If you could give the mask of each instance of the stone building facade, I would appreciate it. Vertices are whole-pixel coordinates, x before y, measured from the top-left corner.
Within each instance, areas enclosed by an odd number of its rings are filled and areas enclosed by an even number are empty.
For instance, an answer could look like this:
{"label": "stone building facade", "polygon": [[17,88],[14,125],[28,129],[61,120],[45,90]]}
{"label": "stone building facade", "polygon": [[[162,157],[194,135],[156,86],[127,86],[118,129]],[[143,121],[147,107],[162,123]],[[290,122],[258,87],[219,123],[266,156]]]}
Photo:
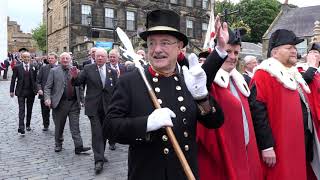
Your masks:
{"label": "stone building facade", "polygon": [[312,40],[315,32],[314,30],[316,21],[320,21],[320,5],[316,6],[302,7],[301,8],[295,7],[290,7],[287,2],[281,6],[281,10],[278,15],[265,33],[262,38],[263,50],[263,57],[266,58],[268,49],[269,40],[272,33],[278,29],[287,29],[292,31],[300,38],[304,39],[304,41],[296,46],[299,54],[302,55],[307,53],[308,46]]}
{"label": "stone building facade", "polygon": [[131,39],[135,48],[142,48],[143,43],[137,34],[145,29],[145,19],[147,12],[156,9],[172,9],[180,15],[181,19],[180,28],[183,33],[187,34],[190,42],[186,51],[201,51],[198,47],[202,47],[209,19],[208,15],[209,11],[209,0],[44,0],[44,13],[43,17],[44,21],[47,25],[48,52],[55,52],[60,53],[64,51],[68,51],[72,52],[78,61],[84,61],[87,57],[87,51],[99,41],[104,42],[114,42],[113,45],[120,45],[119,41],[115,32],[115,27],[121,27],[128,35]]}
{"label": "stone building facade", "polygon": [[15,21],[10,21],[9,17],[7,18],[7,22],[8,48],[8,52],[17,52],[19,49],[24,48],[28,49],[30,52],[34,53],[37,51],[37,47],[36,42],[32,39],[32,35],[29,33],[25,33],[20,29],[20,25]]}

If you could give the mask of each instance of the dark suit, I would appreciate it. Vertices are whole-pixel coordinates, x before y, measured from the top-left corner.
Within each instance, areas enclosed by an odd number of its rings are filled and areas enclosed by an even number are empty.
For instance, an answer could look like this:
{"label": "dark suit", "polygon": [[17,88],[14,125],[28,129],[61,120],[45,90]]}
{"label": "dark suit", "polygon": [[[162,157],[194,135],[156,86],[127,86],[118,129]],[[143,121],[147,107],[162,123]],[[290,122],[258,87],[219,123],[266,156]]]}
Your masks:
{"label": "dark suit", "polygon": [[82,65],[82,69],[83,67],[84,69],[85,65],[93,64],[91,59],[84,61]]}
{"label": "dark suit", "polygon": [[[15,94],[18,98],[19,110],[19,129],[25,130],[24,129],[25,103],[26,100],[27,102],[27,108],[26,127],[30,127],[31,118],[33,105],[35,96],[37,92],[36,87],[36,78],[37,72],[35,68],[31,65],[29,63],[28,67],[29,71],[24,70],[24,63],[19,63],[21,64],[16,65],[13,71],[12,80],[11,78],[10,93],[16,92],[15,93]],[[17,83],[15,87],[15,85],[17,79]]]}
{"label": "dark suit", "polygon": [[112,69],[105,65],[106,71],[106,76],[105,87],[103,87],[98,68],[96,64],[90,64],[86,65],[77,78],[72,80],[72,84],[80,86],[82,84],[86,85],[87,89],[85,99],[85,113],[89,118],[91,123],[92,141],[92,150],[93,148],[95,162],[103,161],[105,148],[106,140],[103,136],[102,127],[103,127],[103,123],[111,97],[117,79],[117,75],[116,71]]}
{"label": "dark suit", "polygon": [[[187,179],[183,171],[180,163],[167,136],[164,128],[146,133],[148,117],[154,110],[154,107],[148,93],[145,85],[137,69],[136,69],[120,77],[116,85],[108,110],[106,120],[110,121],[110,126],[113,136],[117,142],[130,145],[128,159],[128,179],[133,180],[137,179],[142,180],[159,180],[168,179],[183,180]],[[196,136],[196,124],[198,120],[204,124],[207,128],[216,128],[221,126],[223,122],[223,114],[220,108],[214,103],[213,103],[216,108],[216,113],[210,113],[202,117],[196,103],[185,85],[183,75],[179,74],[169,77],[162,77],[156,78],[151,75],[147,68],[145,68],[146,75],[153,89],[156,89],[156,95],[162,107],[168,107],[176,114],[176,118],[172,118],[173,125],[172,129],[189,164],[195,176],[197,177],[198,171]]]}
{"label": "dark suit", "polygon": [[[82,139],[80,134],[79,123],[80,105],[83,97],[81,97],[82,91],[81,87],[77,87],[71,86],[71,78],[68,71],[63,69],[61,65],[50,70],[46,84],[44,88],[44,99],[45,101],[49,99],[51,100],[51,106],[53,109],[53,118],[55,125],[55,140],[56,146],[62,146],[63,138],[63,132],[67,117],[69,117],[69,123],[70,129],[72,136],[74,142],[75,148],[79,148],[83,147]],[[69,94],[68,90],[72,91],[71,95]]]}
{"label": "dark suit", "polygon": [[[38,92],[40,90],[44,91],[44,88],[46,84],[50,70],[54,65],[51,65],[49,64],[41,67],[37,76],[37,88]],[[40,95],[38,96],[40,100],[42,116],[43,120],[43,126],[46,128],[48,128],[50,123],[50,108],[44,104],[44,99],[43,95]]]}
{"label": "dark suit", "polygon": [[[127,71],[126,67],[125,66],[125,65],[118,63],[118,65],[117,65],[119,69],[119,72],[118,76],[125,74]],[[107,65],[111,68],[116,70],[117,71],[111,63],[110,63]]]}

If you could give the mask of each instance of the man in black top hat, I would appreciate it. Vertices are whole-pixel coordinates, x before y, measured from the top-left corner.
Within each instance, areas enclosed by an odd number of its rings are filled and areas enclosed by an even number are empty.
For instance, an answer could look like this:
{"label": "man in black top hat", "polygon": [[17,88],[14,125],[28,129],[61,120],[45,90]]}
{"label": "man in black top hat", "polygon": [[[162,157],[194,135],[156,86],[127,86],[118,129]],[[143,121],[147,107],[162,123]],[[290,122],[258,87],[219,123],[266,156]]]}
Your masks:
{"label": "man in black top hat", "polygon": [[306,154],[305,142],[305,138],[304,134],[309,132],[308,125],[311,119],[310,108],[305,93],[310,93],[310,89],[297,70],[294,66],[297,61],[297,50],[295,45],[301,43],[303,39],[298,38],[293,32],[285,29],[277,29],[271,36],[269,42],[269,49],[268,54],[269,58],[256,67],[256,71],[252,79],[251,94],[249,99],[258,145],[266,172],[266,179],[306,179],[306,158],[309,162],[312,158],[312,154]]}
{"label": "man in black top hat", "polygon": [[206,86],[206,75],[198,63],[197,59],[190,59],[189,64],[189,68],[180,69],[177,63],[177,58],[180,50],[188,44],[188,40],[186,36],[179,31],[180,27],[180,16],[171,10],[155,10],[147,14],[146,26],[147,30],[141,33],[140,37],[147,42],[148,48],[148,57],[150,64],[145,69],[145,73],[148,80],[157,97],[158,101],[163,108],[155,109],[149,96],[145,85],[137,69],[127,73],[120,77],[111,100],[106,119],[110,123],[106,123],[106,128],[111,128],[114,139],[118,142],[124,144],[129,144],[128,169],[128,179],[131,180],[163,180],[167,179],[182,180],[187,179],[182,167],[163,126],[171,126],[173,131],[188,162],[195,177],[198,178],[197,152],[196,137],[196,125],[197,119],[209,128],[219,128],[223,122],[223,115],[221,110],[217,104],[208,96],[208,92]]}

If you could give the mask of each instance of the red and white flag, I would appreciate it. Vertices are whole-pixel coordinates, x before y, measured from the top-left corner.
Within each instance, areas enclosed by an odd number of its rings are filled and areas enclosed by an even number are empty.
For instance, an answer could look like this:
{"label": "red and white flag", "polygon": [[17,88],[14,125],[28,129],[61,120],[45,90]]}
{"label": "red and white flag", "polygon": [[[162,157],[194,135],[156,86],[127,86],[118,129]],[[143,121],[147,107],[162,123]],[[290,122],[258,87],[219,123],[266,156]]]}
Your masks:
{"label": "red and white flag", "polygon": [[203,47],[204,51],[206,48],[210,52],[214,49],[214,45],[215,31],[215,26],[214,28],[215,23],[214,8],[214,0],[211,0],[210,7],[210,17],[208,25],[207,30]]}

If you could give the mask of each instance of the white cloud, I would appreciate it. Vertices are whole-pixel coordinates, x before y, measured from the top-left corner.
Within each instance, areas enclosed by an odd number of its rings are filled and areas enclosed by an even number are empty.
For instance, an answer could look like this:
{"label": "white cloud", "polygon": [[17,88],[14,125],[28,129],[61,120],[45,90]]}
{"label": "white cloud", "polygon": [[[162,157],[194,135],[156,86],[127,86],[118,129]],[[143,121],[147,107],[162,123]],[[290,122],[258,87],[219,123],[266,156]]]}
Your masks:
{"label": "white cloud", "polygon": [[17,21],[20,26],[21,26],[21,30],[24,32],[31,32],[32,29],[36,27],[42,22],[42,18],[43,0],[9,0],[8,3],[8,15],[11,21],[12,20]]}

